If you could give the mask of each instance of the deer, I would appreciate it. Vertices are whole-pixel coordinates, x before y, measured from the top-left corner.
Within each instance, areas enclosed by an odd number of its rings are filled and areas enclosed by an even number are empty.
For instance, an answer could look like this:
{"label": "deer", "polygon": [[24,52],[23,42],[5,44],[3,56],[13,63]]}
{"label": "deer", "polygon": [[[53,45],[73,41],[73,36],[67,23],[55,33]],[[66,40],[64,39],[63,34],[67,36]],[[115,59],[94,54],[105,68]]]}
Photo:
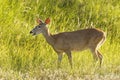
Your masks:
{"label": "deer", "polygon": [[99,29],[95,28],[90,28],[84,29],[68,32],[63,32],[55,34],[51,34],[48,28],[47,29],[47,24],[51,23],[50,22],[50,18],[47,18],[44,22],[40,19],[37,19],[37,21],[38,25],[30,31],[30,35],[31,34],[34,36],[39,34],[42,33],[42,34],[45,38],[45,39],[49,45],[51,45],[54,50],[57,54],[58,56],[58,58],[57,63],[59,68],[60,66],[63,55],[64,52],[67,55],[69,63],[72,69],[73,64],[72,63],[72,51],[82,51],[88,49],[90,50],[92,54],[95,61],[98,61],[99,59],[100,65],[101,67],[103,57],[100,51],[98,50],[105,41],[106,40],[106,36],[105,32]]}

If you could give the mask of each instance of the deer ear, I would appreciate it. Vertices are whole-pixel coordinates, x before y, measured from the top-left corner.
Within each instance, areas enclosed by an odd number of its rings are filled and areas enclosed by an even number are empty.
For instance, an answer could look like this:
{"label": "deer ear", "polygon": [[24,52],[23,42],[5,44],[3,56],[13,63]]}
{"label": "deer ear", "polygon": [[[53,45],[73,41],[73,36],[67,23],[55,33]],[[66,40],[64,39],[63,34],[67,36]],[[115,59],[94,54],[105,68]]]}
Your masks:
{"label": "deer ear", "polygon": [[38,18],[37,17],[36,21],[39,25],[40,24],[43,22]]}
{"label": "deer ear", "polygon": [[47,18],[45,21],[46,24],[49,24],[50,22],[50,18]]}

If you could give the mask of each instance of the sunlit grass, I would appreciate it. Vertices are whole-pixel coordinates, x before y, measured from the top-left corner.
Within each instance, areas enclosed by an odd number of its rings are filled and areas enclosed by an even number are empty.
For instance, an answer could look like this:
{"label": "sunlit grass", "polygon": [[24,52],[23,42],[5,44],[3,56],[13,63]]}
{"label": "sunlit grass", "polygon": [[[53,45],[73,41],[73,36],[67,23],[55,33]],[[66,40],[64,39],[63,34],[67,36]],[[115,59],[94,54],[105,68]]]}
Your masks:
{"label": "sunlit grass", "polygon": [[[54,1],[44,0],[34,0],[36,1],[28,0],[20,0],[22,1],[14,0],[9,0],[11,1],[6,0],[2,1],[2,0],[0,2],[0,79],[4,79],[8,80],[15,79],[21,79],[32,80],[34,79],[39,80],[39,79],[43,80],[47,80],[49,79],[54,80],[59,79],[70,80],[93,79],[91,80],[103,79],[107,80],[112,79],[112,80],[116,79],[120,79],[120,61],[119,63],[120,57],[119,59],[120,51],[120,27],[119,29],[120,21],[120,2],[116,0],[112,1],[113,0],[105,0],[107,1],[102,0],[96,1],[98,0],[92,0],[94,1],[89,0],[85,1],[86,0],[64,0],[58,1],[52,0]],[[72,31],[80,29],[92,27],[96,27],[101,29],[105,31],[107,34],[107,39],[106,41],[100,49],[100,51],[103,55],[104,60],[101,68],[98,67],[98,64],[94,65],[94,61],[91,52],[88,50],[80,52],[72,52],[73,60],[73,69],[70,68],[69,62],[66,55],[63,56],[63,59],[61,65],[61,69],[57,69],[57,55],[50,45],[47,44],[43,36],[39,35],[34,37],[28,33],[36,24],[37,26],[36,19],[37,17],[40,17],[43,21],[48,17],[50,17],[51,21],[52,22],[48,25],[48,29],[49,27],[51,33],[53,34],[66,31]]]}

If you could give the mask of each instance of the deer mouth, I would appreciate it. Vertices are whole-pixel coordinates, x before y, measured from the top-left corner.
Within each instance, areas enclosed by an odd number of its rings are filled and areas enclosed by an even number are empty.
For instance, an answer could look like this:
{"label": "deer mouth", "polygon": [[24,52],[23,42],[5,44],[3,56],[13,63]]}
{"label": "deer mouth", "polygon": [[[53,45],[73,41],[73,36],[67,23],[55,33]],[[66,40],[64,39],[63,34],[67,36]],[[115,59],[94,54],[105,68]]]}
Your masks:
{"label": "deer mouth", "polygon": [[34,35],[32,36],[37,35],[31,31],[30,30],[30,34]]}

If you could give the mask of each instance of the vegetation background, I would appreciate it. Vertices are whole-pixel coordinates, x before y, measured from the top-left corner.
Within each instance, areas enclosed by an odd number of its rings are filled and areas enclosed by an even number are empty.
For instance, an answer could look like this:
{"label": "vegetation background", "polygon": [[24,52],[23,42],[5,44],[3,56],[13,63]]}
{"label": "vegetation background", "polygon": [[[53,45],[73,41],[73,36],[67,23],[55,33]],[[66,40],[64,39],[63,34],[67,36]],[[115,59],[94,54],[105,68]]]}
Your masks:
{"label": "vegetation background", "polygon": [[[0,79],[3,80],[119,80],[120,78],[120,1],[118,0],[0,0]],[[105,43],[100,49],[103,54],[104,58],[104,61],[101,68],[97,68],[99,67],[93,65],[93,59],[91,54],[88,50],[81,52],[73,52],[73,58],[74,66],[72,70],[70,67],[66,55],[64,55],[62,62],[61,69],[56,69],[57,63],[57,55],[51,47],[46,42],[43,36],[41,35],[34,37],[29,34],[29,31],[37,24],[35,19],[39,17],[44,21],[48,16],[51,20],[51,22],[48,26],[52,34],[53,34],[66,31],[72,31],[80,29],[88,28],[92,27],[99,28],[103,30],[107,33],[107,39]]]}

